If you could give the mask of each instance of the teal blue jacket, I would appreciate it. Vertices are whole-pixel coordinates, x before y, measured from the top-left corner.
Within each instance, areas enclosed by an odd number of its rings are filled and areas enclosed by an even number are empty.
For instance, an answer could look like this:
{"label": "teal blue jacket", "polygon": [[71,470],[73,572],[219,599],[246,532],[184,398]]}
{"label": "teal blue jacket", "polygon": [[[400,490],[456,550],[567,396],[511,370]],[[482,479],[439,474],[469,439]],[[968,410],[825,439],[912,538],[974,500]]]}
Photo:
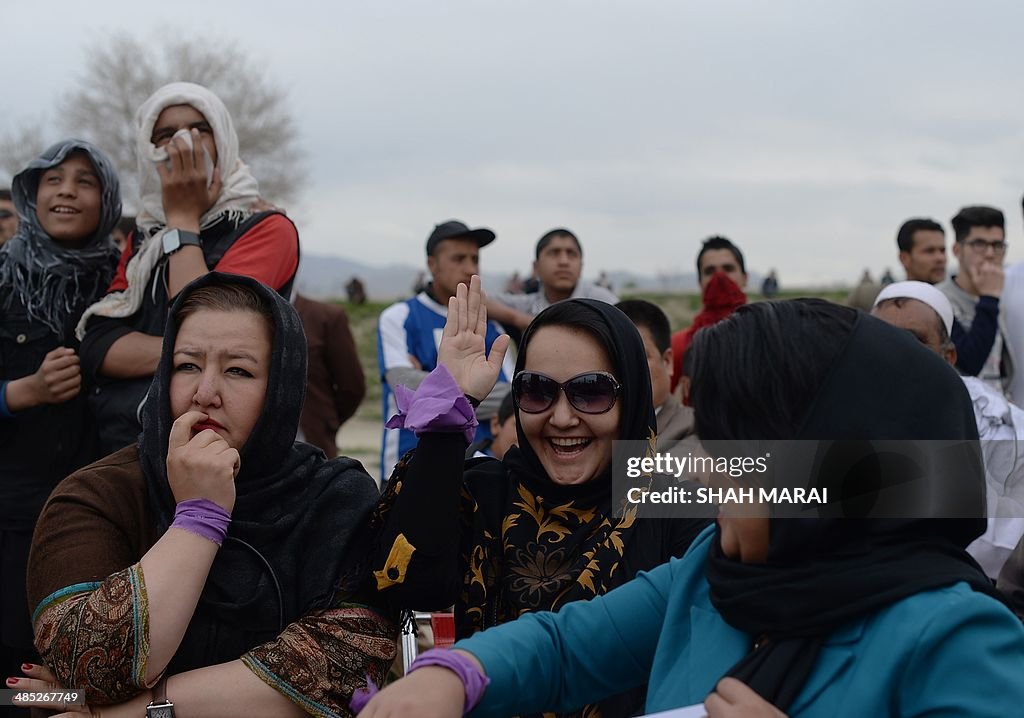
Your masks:
{"label": "teal blue jacket", "polygon": [[[711,604],[704,568],[714,533],[712,525],[697,539],[686,555],[645,574],[599,598],[567,605],[558,613],[532,613],[459,642],[456,647],[472,652],[481,662],[492,682],[479,706],[471,713],[474,718],[569,710],[649,681],[647,712],[655,712],[703,702],[719,680],[752,647],[753,637],[729,626]],[[828,637],[804,689],[788,710],[791,717],[854,718],[893,716],[999,718],[1024,715],[1024,626],[1004,605],[959,583],[948,587],[919,593],[842,627]]]}

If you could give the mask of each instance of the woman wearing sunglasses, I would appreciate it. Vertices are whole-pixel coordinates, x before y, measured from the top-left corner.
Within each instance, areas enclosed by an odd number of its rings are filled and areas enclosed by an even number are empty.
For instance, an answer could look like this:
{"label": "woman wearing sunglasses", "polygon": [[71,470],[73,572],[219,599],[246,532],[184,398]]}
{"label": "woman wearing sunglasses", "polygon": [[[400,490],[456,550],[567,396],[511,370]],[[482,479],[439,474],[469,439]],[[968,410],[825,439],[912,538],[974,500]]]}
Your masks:
{"label": "woman wearing sunglasses", "polygon": [[850,440],[869,446],[876,440],[935,440],[945,471],[913,473],[904,461],[867,461],[861,453],[851,465],[822,461],[811,481],[854,498],[850,508],[887,500],[872,489],[885,477],[920,484],[917,502],[883,508],[884,518],[741,516],[727,506],[681,560],[673,560],[594,600],[574,604],[557,613],[532,614],[458,642],[445,661],[418,670],[374,697],[360,718],[453,718],[469,710],[478,718],[554,710],[631,686],[648,685],[646,712],[653,714],[684,707],[709,718],[857,718],[867,716],[1000,718],[1020,714],[1024,698],[1024,628],[964,547],[985,530],[985,480],[971,402],[957,373],[908,334],[866,315],[819,299],[749,304],[724,321],[697,334],[692,349],[692,401],[703,441]]}
{"label": "woman wearing sunglasses", "polygon": [[[510,449],[503,459],[462,460],[472,434],[472,398],[487,396],[497,378],[509,338],[498,339],[487,357],[483,346],[486,314],[476,276],[468,289],[462,284],[451,301],[439,352],[440,365],[415,392],[399,392],[400,414],[388,424],[413,429],[421,436],[417,450],[397,465],[389,485],[389,529],[376,574],[379,587],[405,593],[404,605],[430,610],[455,604],[457,637],[461,638],[533,611],[557,611],[571,602],[595,597],[686,551],[707,520],[638,520],[630,513],[619,519],[613,515],[611,478],[612,442],[621,439],[654,441],[655,425],[649,374],[643,343],[633,323],[613,305],[580,298],[557,303],[537,315],[524,334],[512,384],[519,447]],[[601,716],[632,716],[642,704],[642,691],[636,690],[601,701]],[[587,707],[580,703],[563,715],[579,715]]]}

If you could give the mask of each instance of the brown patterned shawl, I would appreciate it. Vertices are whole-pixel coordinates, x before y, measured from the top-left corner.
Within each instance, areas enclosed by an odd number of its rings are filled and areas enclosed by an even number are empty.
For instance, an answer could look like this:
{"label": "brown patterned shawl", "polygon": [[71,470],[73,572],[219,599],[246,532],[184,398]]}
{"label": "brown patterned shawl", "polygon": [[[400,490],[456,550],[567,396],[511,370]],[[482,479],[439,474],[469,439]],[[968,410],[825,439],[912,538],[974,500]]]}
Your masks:
{"label": "brown patterned shawl", "polygon": [[[148,654],[149,615],[145,584],[139,561],[156,540],[155,525],[135,447],[128,447],[72,475],[58,486],[47,503],[38,524],[31,553],[28,592],[36,630],[36,647],[63,685],[85,687],[91,703],[108,704],[124,701],[142,691]],[[364,686],[367,673],[380,682],[395,656],[396,624],[371,606],[334,600],[327,609],[305,614],[276,635],[252,638],[243,655],[235,654],[260,678],[314,716],[350,716],[348,705],[353,689]],[[221,656],[211,656],[210,664],[225,659]]]}

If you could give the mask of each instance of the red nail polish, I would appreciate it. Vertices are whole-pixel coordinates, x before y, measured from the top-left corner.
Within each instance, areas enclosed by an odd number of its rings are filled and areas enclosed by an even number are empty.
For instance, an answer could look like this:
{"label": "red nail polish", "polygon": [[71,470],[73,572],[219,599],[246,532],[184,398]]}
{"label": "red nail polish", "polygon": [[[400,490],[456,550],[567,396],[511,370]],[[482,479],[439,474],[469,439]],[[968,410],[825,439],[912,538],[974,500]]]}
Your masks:
{"label": "red nail polish", "polygon": [[34,665],[30,663],[23,663],[22,665],[22,669],[25,670],[30,670],[34,668]]}
{"label": "red nail polish", "polygon": [[14,685],[18,683],[19,679],[11,677],[10,677],[6,679],[6,683],[9,685]]}

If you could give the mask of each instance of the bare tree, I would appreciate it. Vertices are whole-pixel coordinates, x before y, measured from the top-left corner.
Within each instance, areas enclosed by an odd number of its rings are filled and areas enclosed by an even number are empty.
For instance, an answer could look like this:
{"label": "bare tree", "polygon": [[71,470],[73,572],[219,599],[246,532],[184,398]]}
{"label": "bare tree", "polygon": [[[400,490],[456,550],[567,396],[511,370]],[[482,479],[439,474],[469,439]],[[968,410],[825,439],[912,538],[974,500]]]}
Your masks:
{"label": "bare tree", "polygon": [[19,172],[33,159],[40,155],[49,145],[44,131],[45,121],[40,120],[33,122],[27,122],[20,126],[14,127],[4,133],[0,138],[0,185],[9,185],[13,176]]}
{"label": "bare tree", "polygon": [[[206,38],[142,40],[124,33],[105,37],[87,50],[87,64],[76,88],[59,102],[57,124],[66,135],[91,140],[111,156],[120,174],[123,197],[127,206],[136,206],[138,183],[135,150],[135,110],[157,88],[172,81],[190,81],[206,86],[223,100],[235,123],[242,159],[250,165],[264,197],[277,204],[296,200],[306,177],[296,129],[285,91],[269,79],[266,70],[230,42]],[[12,174],[47,145],[35,146],[39,133],[36,125],[16,130],[0,138],[0,155],[3,159],[2,168]]]}

